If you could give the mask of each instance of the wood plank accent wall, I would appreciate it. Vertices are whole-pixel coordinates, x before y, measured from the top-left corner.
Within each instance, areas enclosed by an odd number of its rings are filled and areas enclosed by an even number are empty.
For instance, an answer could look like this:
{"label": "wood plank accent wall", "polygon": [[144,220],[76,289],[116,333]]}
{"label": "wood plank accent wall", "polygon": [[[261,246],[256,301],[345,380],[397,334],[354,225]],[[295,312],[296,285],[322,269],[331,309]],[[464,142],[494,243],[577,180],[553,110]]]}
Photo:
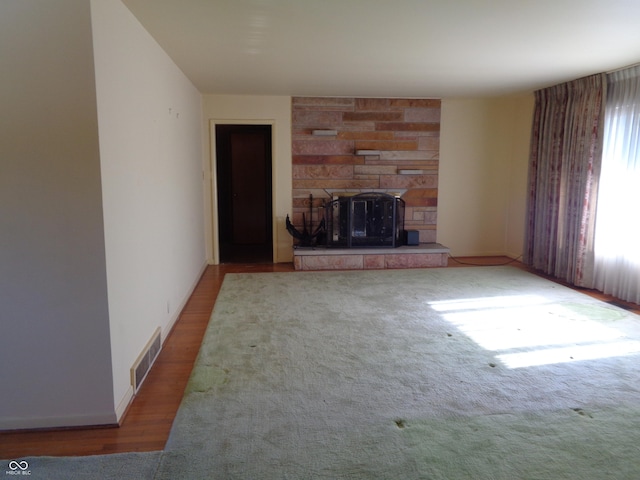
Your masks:
{"label": "wood plank accent wall", "polygon": [[[317,225],[321,216],[321,205],[332,197],[324,189],[360,189],[364,191],[383,189],[390,191],[406,190],[402,197],[406,203],[405,229],[418,230],[421,242],[436,242],[440,121],[441,103],[439,99],[292,97],[293,208],[292,223],[302,227],[302,214],[309,216],[309,195],[313,194],[313,225]],[[335,135],[313,135],[314,130],[336,130]],[[357,150],[379,151],[379,154],[356,155]]]}

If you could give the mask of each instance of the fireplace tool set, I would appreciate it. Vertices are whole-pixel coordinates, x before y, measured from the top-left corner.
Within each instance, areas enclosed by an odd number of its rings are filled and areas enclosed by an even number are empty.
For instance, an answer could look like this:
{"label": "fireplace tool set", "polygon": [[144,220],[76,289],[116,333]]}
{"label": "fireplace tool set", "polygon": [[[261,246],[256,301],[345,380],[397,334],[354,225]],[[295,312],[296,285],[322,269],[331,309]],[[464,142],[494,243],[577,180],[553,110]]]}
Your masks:
{"label": "fireplace tool set", "polygon": [[309,223],[308,227],[304,211],[302,214],[302,231],[300,231],[292,224],[288,215],[286,218],[286,226],[287,230],[294,238],[298,240],[298,246],[303,247],[313,247],[323,243],[326,231],[325,220],[323,217],[314,231],[313,226],[313,195],[309,194]]}

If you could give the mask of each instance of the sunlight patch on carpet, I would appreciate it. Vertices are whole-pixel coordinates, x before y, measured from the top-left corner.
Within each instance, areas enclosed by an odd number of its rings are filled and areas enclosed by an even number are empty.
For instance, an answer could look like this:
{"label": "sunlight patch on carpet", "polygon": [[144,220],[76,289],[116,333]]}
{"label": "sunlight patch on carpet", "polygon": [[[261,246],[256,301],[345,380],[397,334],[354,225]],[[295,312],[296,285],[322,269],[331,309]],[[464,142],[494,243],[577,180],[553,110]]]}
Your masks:
{"label": "sunlight patch on carpet", "polygon": [[622,317],[620,310],[603,306],[558,303],[541,295],[508,295],[491,297],[471,298],[427,302],[430,307],[440,313],[449,322],[483,348],[496,353],[496,358],[509,368],[519,368],[640,354],[640,342],[627,340],[624,333],[613,327],[602,322],[608,320],[612,321]]}
{"label": "sunlight patch on carpet", "polygon": [[632,355],[636,355],[640,353],[640,342],[636,341],[622,341],[616,342],[558,348],[554,348],[509,354],[498,355],[497,358],[510,368],[517,368],[546,365],[559,363],[603,359],[614,357],[618,357]]}

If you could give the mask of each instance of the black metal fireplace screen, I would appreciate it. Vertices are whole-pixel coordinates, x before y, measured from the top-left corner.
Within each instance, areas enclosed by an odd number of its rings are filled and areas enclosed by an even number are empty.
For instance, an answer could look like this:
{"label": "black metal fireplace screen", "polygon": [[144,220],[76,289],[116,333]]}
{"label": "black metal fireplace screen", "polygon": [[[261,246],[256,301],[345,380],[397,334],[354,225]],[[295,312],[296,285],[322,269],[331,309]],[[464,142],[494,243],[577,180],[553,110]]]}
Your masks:
{"label": "black metal fireplace screen", "polygon": [[405,204],[402,199],[385,193],[371,192],[348,196],[342,196],[325,205],[326,235],[327,246],[348,248],[357,247],[397,247],[402,245],[402,236],[404,228],[404,214]]}

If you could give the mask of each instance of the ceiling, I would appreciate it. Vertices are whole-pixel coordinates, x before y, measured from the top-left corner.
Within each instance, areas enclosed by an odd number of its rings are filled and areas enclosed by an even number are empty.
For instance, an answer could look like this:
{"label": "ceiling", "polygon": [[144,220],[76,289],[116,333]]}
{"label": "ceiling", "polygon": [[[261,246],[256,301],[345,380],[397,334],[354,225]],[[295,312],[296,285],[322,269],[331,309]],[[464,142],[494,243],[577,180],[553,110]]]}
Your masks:
{"label": "ceiling", "polygon": [[640,1],[636,0],[123,0],[125,4],[202,93],[277,95],[415,97],[489,96],[534,90],[584,76],[640,62]]}

